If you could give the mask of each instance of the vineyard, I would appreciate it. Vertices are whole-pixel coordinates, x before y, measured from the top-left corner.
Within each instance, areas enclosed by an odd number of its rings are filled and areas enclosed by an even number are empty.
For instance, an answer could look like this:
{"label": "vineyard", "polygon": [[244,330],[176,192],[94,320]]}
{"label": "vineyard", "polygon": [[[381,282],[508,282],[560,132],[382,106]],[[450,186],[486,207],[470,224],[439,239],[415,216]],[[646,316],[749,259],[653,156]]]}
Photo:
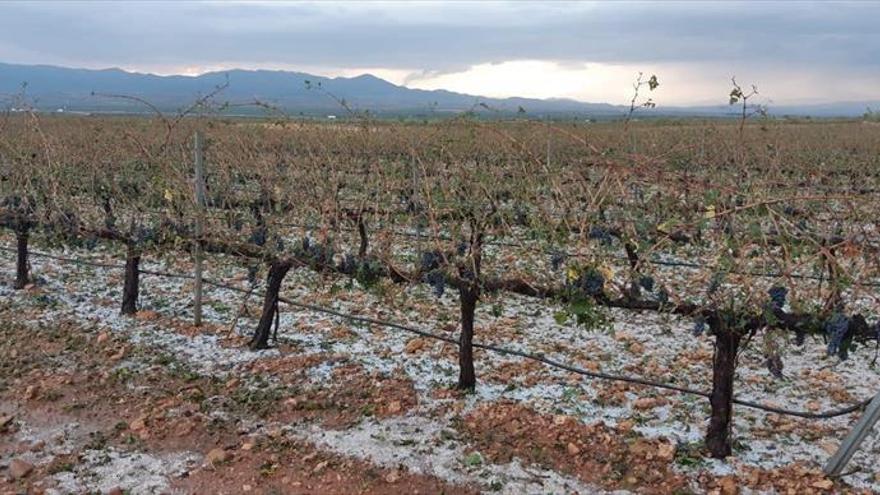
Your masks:
{"label": "vineyard", "polygon": [[[880,344],[880,128],[870,122],[765,119],[565,123],[526,120],[486,121],[467,115],[443,121],[416,123],[377,121],[361,115],[326,123],[286,118],[237,119],[194,114],[145,118],[9,114],[0,120],[1,344],[0,351],[0,466],[29,465],[23,476],[6,476],[9,490],[165,492],[194,490],[317,493],[598,493],[622,490],[643,493],[872,493],[880,491],[877,433],[870,435],[839,477],[821,471],[880,387],[876,358]],[[55,453],[29,447],[53,441],[59,423],[78,424]]]}

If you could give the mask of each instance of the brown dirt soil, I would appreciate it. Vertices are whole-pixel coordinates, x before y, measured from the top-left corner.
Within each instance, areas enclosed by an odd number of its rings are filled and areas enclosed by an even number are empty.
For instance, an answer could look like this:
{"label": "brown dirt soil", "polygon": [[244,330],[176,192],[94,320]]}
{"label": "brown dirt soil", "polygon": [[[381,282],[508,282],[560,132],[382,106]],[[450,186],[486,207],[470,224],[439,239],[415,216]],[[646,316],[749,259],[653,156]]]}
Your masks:
{"label": "brown dirt soil", "polygon": [[[201,462],[181,478],[170,480],[172,490],[190,493],[316,493],[320,494],[375,493],[475,493],[472,488],[452,485],[432,477],[413,474],[401,469],[380,468],[364,461],[326,452],[274,429],[268,433],[242,431],[242,424],[260,420],[249,404],[236,400],[245,390],[241,384],[182,373],[166,363],[157,362],[134,374],[113,369],[122,361],[130,359],[150,361],[156,352],[137,348],[106,333],[91,334],[74,324],[62,321],[37,331],[13,322],[15,315],[0,309],[0,375],[0,443],[0,456],[11,459],[26,457],[47,459],[56,439],[27,443],[13,441],[19,428],[48,432],[69,425],[64,440],[72,452],[56,456],[49,462],[36,461],[28,474],[13,480],[10,469],[0,469],[0,493],[41,493],[53,486],[52,475],[78,465],[85,450],[108,448],[154,455],[185,451],[216,460],[221,451],[220,462]],[[310,399],[329,406],[323,409],[339,416],[341,425],[356,420],[354,412],[371,405],[376,415],[402,414],[416,403],[412,387],[398,379],[370,377],[349,366],[347,375]],[[286,374],[304,361],[282,357],[274,363],[261,363],[259,371]],[[228,417],[214,417],[205,405],[217,402],[232,414]],[[343,407],[347,400],[353,400],[352,405]]]}
{"label": "brown dirt soil", "polygon": [[[465,416],[458,428],[470,438],[476,450],[494,462],[507,462],[517,457],[526,462],[569,474],[587,483],[611,490],[624,489],[639,493],[658,494],[691,493],[687,478],[674,471],[676,457],[681,454],[676,445],[657,439],[646,439],[632,431],[632,422],[623,422],[615,429],[601,423],[586,425],[568,416],[554,416],[541,414],[518,404],[501,402],[482,406]],[[718,495],[736,495],[744,487],[773,493],[792,494],[867,493],[828,479],[818,469],[797,464],[774,470],[747,468],[745,477],[720,477],[705,473],[698,480],[702,492]]]}
{"label": "brown dirt soil", "polygon": [[461,426],[480,452],[496,462],[508,462],[516,456],[530,463],[553,468],[577,477],[586,483],[600,486],[607,489],[627,489],[647,493],[673,493],[686,490],[687,484],[685,477],[673,472],[671,462],[675,454],[675,446],[662,441],[629,437],[626,433],[610,428],[603,424],[585,425],[570,417],[542,415],[522,406],[511,403],[496,403],[480,407],[464,418]]}

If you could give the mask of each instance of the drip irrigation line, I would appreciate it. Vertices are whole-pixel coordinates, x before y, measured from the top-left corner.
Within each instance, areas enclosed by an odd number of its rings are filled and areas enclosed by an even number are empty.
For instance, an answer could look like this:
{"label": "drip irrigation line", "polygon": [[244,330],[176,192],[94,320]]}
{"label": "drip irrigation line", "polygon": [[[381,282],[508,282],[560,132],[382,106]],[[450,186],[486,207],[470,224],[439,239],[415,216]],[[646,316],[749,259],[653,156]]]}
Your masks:
{"label": "drip irrigation line", "polygon": [[[590,371],[536,354],[516,350],[489,344],[474,342],[473,347],[505,355],[515,356],[542,363],[548,366],[595,379],[628,383],[673,391],[680,393],[710,398],[711,393],[703,391],[637,377]],[[312,304],[297,301],[279,296],[278,301],[298,308],[342,318],[350,321],[396,329],[424,337],[459,346],[458,339],[438,334],[406,325],[364,316],[359,316]],[[774,407],[747,400],[733,398],[732,403],[742,406],[771,413],[808,419],[828,419],[846,415],[861,410],[869,404],[872,399],[867,399],[843,408],[815,413]],[[114,269],[125,269],[124,265],[95,262],[31,251],[31,255],[77,264]],[[254,294],[253,290],[245,289],[209,279],[202,279],[205,284],[239,293]],[[193,279],[193,275],[141,269],[140,273],[168,278]],[[0,246],[0,250],[14,252],[13,248]]]}

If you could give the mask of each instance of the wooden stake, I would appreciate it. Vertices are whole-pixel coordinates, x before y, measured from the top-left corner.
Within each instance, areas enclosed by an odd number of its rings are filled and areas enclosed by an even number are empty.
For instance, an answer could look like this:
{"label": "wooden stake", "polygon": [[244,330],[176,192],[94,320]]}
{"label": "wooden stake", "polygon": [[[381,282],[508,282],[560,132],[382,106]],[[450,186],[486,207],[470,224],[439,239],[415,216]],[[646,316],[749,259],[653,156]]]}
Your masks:
{"label": "wooden stake", "polygon": [[195,192],[195,199],[197,215],[195,228],[196,240],[194,248],[195,274],[194,305],[194,326],[202,326],[203,261],[203,253],[201,239],[204,234],[204,211],[206,204],[206,193],[205,174],[203,156],[203,138],[200,131],[196,131],[194,137]]}

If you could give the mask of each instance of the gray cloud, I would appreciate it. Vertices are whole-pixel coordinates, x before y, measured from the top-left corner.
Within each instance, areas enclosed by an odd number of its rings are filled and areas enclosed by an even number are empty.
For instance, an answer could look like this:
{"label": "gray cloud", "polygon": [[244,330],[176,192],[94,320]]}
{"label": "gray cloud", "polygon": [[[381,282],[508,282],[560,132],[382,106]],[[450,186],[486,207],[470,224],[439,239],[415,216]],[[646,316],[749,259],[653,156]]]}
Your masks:
{"label": "gray cloud", "polygon": [[615,63],[704,62],[777,66],[784,64],[857,69],[880,66],[880,3],[867,2],[851,3],[699,3],[695,2],[573,3],[554,2],[437,3],[337,3],[190,3],[30,2],[26,3],[0,3],[0,59],[17,62],[99,66],[209,65],[245,61],[252,63],[336,67],[380,67],[424,71],[456,71],[475,64],[516,59],[543,59],[569,63],[588,61]]}

